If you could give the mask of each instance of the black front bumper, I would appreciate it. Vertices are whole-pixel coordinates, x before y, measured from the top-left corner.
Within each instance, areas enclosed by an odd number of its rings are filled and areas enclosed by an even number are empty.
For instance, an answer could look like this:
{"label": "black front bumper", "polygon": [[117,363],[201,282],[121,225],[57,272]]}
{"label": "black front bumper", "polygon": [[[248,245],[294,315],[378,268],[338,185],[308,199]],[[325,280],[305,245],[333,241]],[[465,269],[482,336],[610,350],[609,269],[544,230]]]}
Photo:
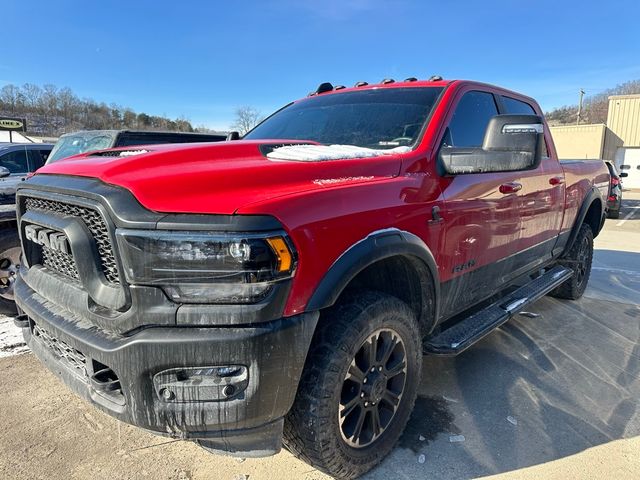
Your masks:
{"label": "black front bumper", "polygon": [[[196,439],[206,447],[245,456],[272,454],[280,449],[283,418],[292,405],[300,376],[318,317],[317,311],[248,326],[202,327],[183,327],[173,326],[146,328],[127,336],[107,332],[43,298],[23,280],[16,283],[17,304],[24,314],[20,323],[27,343],[40,360],[78,394],[115,418],[157,433],[179,438]],[[241,365],[247,367],[247,375],[228,398],[213,400],[200,398],[197,388],[180,401],[163,398],[154,379],[161,372],[173,369],[222,366]],[[109,384],[101,384],[100,371],[108,373]]]}

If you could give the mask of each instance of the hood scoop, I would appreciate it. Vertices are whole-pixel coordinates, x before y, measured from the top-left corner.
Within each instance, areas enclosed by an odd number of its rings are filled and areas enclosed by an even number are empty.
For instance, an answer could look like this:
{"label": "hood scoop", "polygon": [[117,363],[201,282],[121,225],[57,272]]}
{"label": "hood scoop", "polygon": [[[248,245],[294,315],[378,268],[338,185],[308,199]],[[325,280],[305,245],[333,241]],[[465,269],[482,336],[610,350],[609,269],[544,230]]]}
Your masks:
{"label": "hood scoop", "polygon": [[97,151],[90,154],[90,156],[109,157],[128,157],[148,153],[150,152],[150,150],[144,149],[128,149],[126,150],[115,150]]}
{"label": "hood scoop", "polygon": [[411,147],[404,146],[388,149],[374,149],[349,145],[326,145],[298,144],[296,145],[288,145],[278,146],[265,155],[272,160],[280,160],[314,162],[333,160],[346,159],[367,158],[411,152]]}

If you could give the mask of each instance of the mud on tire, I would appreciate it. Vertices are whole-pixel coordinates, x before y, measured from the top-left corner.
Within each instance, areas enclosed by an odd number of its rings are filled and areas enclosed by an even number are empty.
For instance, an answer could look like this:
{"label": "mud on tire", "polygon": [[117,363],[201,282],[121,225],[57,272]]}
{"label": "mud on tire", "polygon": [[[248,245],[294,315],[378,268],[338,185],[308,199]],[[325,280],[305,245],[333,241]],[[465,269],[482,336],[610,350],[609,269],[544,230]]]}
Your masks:
{"label": "mud on tire", "polygon": [[[308,356],[294,404],[285,420],[284,445],[297,457],[338,479],[351,479],[363,474],[379,463],[393,448],[403,431],[415,402],[421,374],[422,355],[419,329],[413,312],[405,303],[390,295],[369,291],[360,293],[323,313]],[[404,368],[399,362],[403,358]]]}

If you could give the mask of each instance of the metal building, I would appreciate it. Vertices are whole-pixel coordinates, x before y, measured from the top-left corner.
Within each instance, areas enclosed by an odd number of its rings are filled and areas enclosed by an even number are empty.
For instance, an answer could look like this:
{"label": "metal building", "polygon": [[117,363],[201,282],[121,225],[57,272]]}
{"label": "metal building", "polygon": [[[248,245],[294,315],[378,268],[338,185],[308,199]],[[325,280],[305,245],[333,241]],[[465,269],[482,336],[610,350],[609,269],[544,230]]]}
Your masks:
{"label": "metal building", "polygon": [[612,135],[622,143],[615,151],[615,162],[620,172],[628,172],[628,177],[623,180],[626,188],[640,188],[640,95],[636,95],[621,95],[609,97],[609,106],[607,120],[607,126]]}
{"label": "metal building", "polygon": [[628,177],[623,180],[626,188],[640,189],[640,94],[634,95],[618,95],[609,97],[607,124],[570,125],[550,126],[558,154],[560,158],[579,158],[583,159],[600,158],[615,162],[619,171],[628,173]]}

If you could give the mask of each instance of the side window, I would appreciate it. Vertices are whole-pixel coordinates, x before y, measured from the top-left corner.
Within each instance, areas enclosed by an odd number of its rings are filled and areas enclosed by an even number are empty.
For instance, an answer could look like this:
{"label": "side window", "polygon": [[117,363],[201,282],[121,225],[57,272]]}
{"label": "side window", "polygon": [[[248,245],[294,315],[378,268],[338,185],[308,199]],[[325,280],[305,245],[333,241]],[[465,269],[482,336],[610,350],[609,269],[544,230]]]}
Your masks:
{"label": "side window", "polygon": [[[43,166],[46,159],[47,152],[36,149],[28,149],[29,165],[29,171],[32,172]],[[43,159],[43,152],[46,155]]]}
{"label": "side window", "polygon": [[[506,96],[502,96],[501,98],[507,114],[517,114],[532,115],[536,115],[534,108],[529,104],[525,102]],[[545,140],[543,138],[542,151],[542,157],[548,157],[548,152]]]}
{"label": "side window", "polygon": [[471,91],[464,94],[457,106],[446,133],[443,142],[449,146],[456,147],[479,147],[482,145],[487,125],[492,117],[498,114],[498,110],[493,97],[491,93],[476,91]]}
{"label": "side window", "polygon": [[0,157],[0,165],[6,168],[13,174],[22,174],[28,172],[28,166],[26,148],[21,148],[21,149],[12,151],[7,153]]}
{"label": "side window", "polygon": [[510,97],[502,96],[502,100],[507,114],[512,114],[535,115],[536,113],[532,106],[527,103]]}

